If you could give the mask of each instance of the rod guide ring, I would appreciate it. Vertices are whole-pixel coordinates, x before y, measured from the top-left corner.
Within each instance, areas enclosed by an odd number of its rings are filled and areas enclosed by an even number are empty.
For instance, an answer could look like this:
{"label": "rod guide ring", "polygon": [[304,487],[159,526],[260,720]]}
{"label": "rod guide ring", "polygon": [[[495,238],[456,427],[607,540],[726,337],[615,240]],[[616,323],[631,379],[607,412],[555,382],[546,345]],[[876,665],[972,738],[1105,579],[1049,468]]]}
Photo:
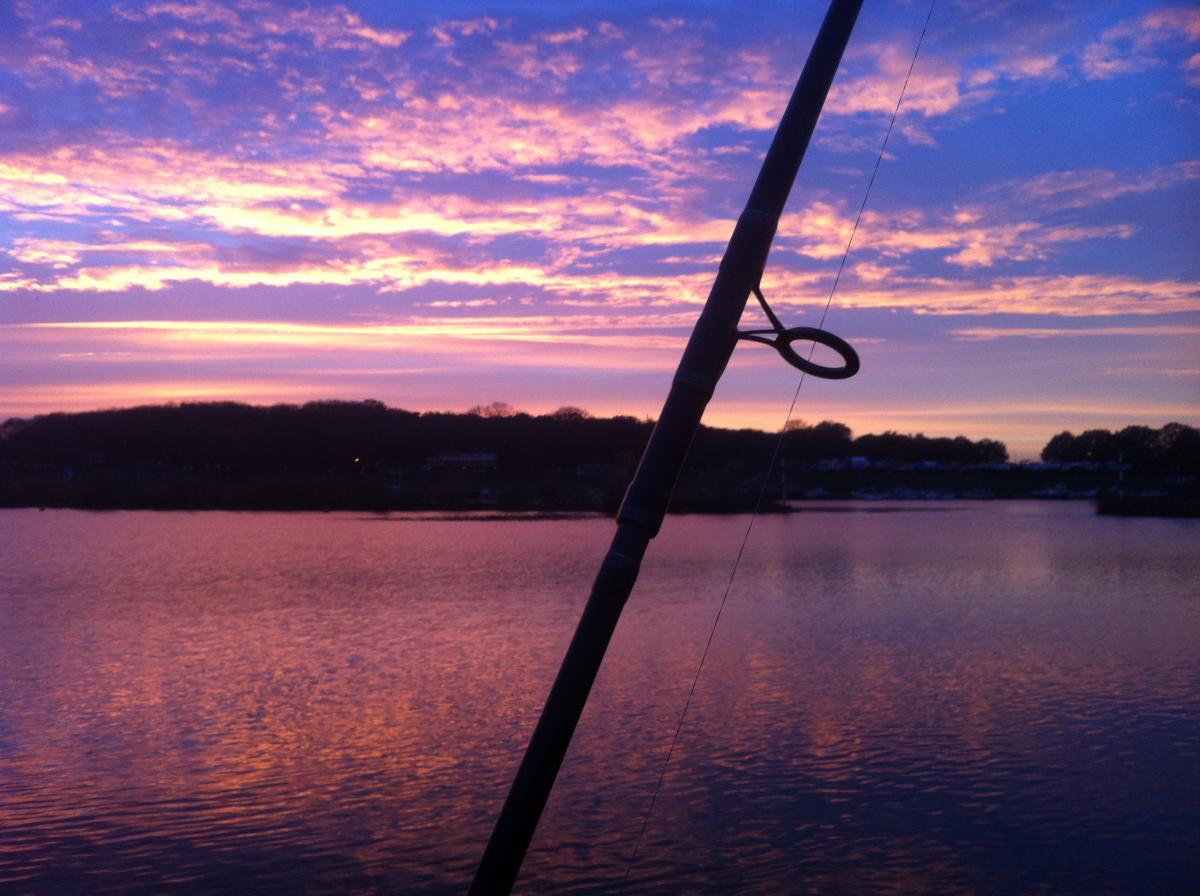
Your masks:
{"label": "rod guide ring", "polygon": [[[784,360],[790,365],[809,375],[825,379],[846,379],[855,375],[860,369],[860,361],[856,351],[843,339],[825,330],[809,327],[784,327],[767,303],[759,287],[755,285],[753,292],[772,325],[771,329],[737,330],[737,338],[764,344],[776,349]],[[840,356],[843,362],[841,368],[817,364],[797,353],[793,346],[794,342],[810,342],[822,345],[832,350]]]}

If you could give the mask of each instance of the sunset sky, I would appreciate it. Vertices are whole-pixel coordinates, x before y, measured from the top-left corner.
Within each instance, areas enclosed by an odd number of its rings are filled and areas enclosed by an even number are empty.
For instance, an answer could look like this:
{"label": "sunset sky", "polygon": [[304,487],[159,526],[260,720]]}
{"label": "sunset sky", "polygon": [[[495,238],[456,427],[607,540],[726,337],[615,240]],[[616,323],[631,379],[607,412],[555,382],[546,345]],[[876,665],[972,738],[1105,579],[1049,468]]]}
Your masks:
{"label": "sunset sky", "polygon": [[[597,414],[655,415],[825,8],[824,2],[353,2],[0,0],[0,417],[170,401],[229,399],[258,403],[371,398],[412,410],[459,410],[498,399],[534,413],[574,404]],[[1186,3],[939,2],[826,325],[858,348],[863,371],[851,381],[806,381],[795,414],[806,420],[839,419],[858,433],[888,430],[1002,439],[1016,457],[1032,457],[1056,431],[1200,420],[1200,8]],[[788,325],[817,324],[929,6],[868,0],[788,206],[762,286]],[[715,425],[780,428],[799,375],[767,348],[740,346],[705,419]]]}

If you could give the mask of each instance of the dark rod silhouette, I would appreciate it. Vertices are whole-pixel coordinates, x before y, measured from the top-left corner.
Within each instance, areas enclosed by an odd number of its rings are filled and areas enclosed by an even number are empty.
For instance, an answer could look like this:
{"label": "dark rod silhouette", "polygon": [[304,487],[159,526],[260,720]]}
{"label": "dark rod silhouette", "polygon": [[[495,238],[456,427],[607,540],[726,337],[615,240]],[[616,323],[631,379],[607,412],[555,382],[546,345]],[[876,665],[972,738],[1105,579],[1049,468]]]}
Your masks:
{"label": "dark rod silhouette", "polygon": [[739,322],[750,294],[759,284],[778,222],[862,4],[862,0],[833,0],[766,156],[746,206],[735,227],[704,308],[689,339],[660,416],[618,514],[616,534],[596,578],[587,603],[469,891],[472,896],[510,893],[622,610],[632,590],[648,543],[659,531],[676,479],[705,409],[737,343]]}

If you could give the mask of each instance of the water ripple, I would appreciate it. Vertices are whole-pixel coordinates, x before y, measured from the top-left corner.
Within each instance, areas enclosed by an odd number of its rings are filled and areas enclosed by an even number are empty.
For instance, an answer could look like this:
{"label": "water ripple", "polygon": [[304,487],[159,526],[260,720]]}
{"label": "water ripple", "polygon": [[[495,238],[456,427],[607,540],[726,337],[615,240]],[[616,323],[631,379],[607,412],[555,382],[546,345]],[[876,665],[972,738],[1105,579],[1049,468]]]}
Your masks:
{"label": "water ripple", "polygon": [[[812,514],[759,520],[639,855],[629,856],[745,520],[733,518],[673,518],[652,548],[526,863],[518,893],[1180,893],[1200,891],[1200,603],[1196,527],[1095,518],[1068,506],[993,504],[946,513]],[[0,891],[20,893],[461,893],[469,879],[612,529],[607,519],[470,520],[411,514],[389,526],[349,515],[0,513],[7,541],[0,619]]]}

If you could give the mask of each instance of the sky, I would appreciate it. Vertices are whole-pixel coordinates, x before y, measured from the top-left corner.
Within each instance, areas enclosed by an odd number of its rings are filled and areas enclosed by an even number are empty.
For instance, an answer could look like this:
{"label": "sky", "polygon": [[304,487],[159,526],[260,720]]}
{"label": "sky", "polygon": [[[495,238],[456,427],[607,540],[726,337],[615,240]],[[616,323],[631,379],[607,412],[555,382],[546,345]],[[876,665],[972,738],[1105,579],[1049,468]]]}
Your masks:
{"label": "sky", "polygon": [[[0,417],[177,401],[234,400],[261,404],[370,399],[413,410],[457,410],[498,400],[536,414],[571,404],[601,415],[655,416],[826,6],[819,2],[442,2],[210,0],[91,2],[0,0]],[[794,413],[804,421],[840,420],[859,433],[889,431],[1002,439],[1014,457],[1032,457],[1058,431],[1200,421],[1200,9],[1188,3],[938,2],[836,293],[829,293],[929,8],[926,3],[867,0],[785,212],[761,285],[787,326],[815,326],[830,300],[825,327],[857,347],[863,370],[850,381],[805,380]],[[772,350],[745,342],[738,348],[704,420],[713,425],[780,429],[799,378]]]}

